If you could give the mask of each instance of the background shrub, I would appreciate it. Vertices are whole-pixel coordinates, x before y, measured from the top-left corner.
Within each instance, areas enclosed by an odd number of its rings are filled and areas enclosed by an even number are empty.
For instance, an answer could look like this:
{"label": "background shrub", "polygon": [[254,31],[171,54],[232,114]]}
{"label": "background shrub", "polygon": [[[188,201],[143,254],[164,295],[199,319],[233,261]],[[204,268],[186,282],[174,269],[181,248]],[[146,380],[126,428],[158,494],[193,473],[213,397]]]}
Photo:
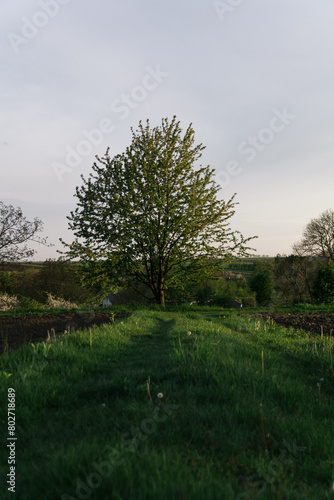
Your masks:
{"label": "background shrub", "polygon": [[47,259],[44,263],[36,278],[38,290],[38,296],[34,298],[45,303],[48,299],[48,294],[64,299],[66,301],[71,301],[81,303],[88,301],[91,296],[89,289],[83,287],[78,278],[79,268],[75,265],[62,260],[57,260]]}
{"label": "background shrub", "polygon": [[16,283],[10,272],[2,271],[0,271],[0,293],[13,294],[15,289],[15,285]]}
{"label": "background shrub", "polygon": [[326,303],[334,303],[334,262],[330,260],[327,264],[319,268],[315,276],[313,285],[312,294],[314,298],[317,302]]}
{"label": "background shrub", "polygon": [[259,305],[267,305],[271,300],[274,288],[273,278],[271,270],[265,270],[256,274],[250,281],[250,286],[251,290],[255,292],[256,296],[256,300]]}
{"label": "background shrub", "polygon": [[216,293],[213,299],[212,304],[216,306],[228,308],[233,307],[234,299],[235,301],[234,297],[226,292],[219,292],[217,293]]}
{"label": "background shrub", "polygon": [[196,302],[200,305],[204,305],[213,300],[214,294],[215,296],[215,291],[213,287],[209,285],[207,285],[197,289],[195,296],[195,298]]}

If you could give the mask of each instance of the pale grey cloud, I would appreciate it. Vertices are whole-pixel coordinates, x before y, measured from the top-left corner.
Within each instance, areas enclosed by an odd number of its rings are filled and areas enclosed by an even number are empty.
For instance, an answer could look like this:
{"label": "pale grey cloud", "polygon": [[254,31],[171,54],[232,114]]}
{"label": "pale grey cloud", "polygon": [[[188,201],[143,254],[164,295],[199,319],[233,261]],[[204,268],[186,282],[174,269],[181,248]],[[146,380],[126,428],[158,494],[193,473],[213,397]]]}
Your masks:
{"label": "pale grey cloud", "polygon": [[[65,214],[76,205],[73,196],[81,174],[88,175],[96,154],[103,155],[109,145],[113,154],[123,150],[131,139],[130,128],[148,117],[155,126],[164,117],[176,114],[185,128],[192,121],[199,142],[207,145],[202,161],[216,168],[218,182],[224,182],[227,165],[234,161],[240,165],[240,173],[231,176],[221,193],[225,198],[236,192],[239,204],[233,224],[247,235],[259,234],[256,245],[260,253],[272,254],[288,252],[309,219],[332,207],[333,193],[333,83],[334,73],[333,58],[334,34],[332,28],[334,6],[331,0],[324,0],[316,4],[312,0],[248,1],[225,0],[215,5],[230,5],[221,20],[212,1],[172,0],[168,2],[149,0],[120,2],[105,0],[94,2],[87,0],[3,0],[0,9],[1,18],[0,73],[1,106],[0,127],[1,174],[0,199],[5,202],[11,200],[45,222],[45,231],[55,243],[59,237],[67,238]],[[103,119],[109,119],[115,127],[92,145],[90,152],[59,181],[52,166],[56,162],[64,164],[68,150],[76,150],[87,132],[98,129]],[[284,109],[296,116],[289,125],[270,139],[267,131],[274,111]],[[267,141],[250,162],[249,155],[240,153],[240,145],[259,135]],[[143,83],[148,67],[168,73],[154,89],[148,91]],[[55,255],[52,249],[39,251],[38,258]],[[126,112],[119,107],[132,98]],[[147,95],[140,94],[143,85]]]}

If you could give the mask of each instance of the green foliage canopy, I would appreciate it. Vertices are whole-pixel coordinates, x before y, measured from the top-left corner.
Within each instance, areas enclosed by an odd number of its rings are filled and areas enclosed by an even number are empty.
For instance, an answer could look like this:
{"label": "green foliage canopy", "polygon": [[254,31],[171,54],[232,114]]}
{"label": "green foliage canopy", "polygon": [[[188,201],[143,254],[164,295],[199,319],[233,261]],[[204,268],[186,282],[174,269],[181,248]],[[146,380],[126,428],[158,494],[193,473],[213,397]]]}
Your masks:
{"label": "green foliage canopy", "polygon": [[148,119],[145,127],[140,121],[137,132],[132,129],[132,142],[125,152],[110,158],[108,149],[103,158],[97,157],[98,162],[93,164],[93,172],[86,181],[82,175],[83,185],[76,188],[77,207],[68,217],[70,229],[74,232],[75,240],[69,245],[64,242],[68,249],[67,254],[72,258],[79,258],[83,264],[83,279],[101,287],[117,287],[145,285],[158,304],[164,305],[166,288],[177,283],[182,287],[182,276],[206,275],[233,255],[242,256],[247,255],[247,240],[238,231],[232,232],[228,220],[234,215],[234,196],[226,202],[218,199],[217,194],[221,187],[213,180],[214,170],[208,167],[194,167],[202,154],[203,144],[195,145],[194,132],[191,123],[184,134],[175,116],[169,124],[168,119],[163,119],[161,127],[150,128]]}

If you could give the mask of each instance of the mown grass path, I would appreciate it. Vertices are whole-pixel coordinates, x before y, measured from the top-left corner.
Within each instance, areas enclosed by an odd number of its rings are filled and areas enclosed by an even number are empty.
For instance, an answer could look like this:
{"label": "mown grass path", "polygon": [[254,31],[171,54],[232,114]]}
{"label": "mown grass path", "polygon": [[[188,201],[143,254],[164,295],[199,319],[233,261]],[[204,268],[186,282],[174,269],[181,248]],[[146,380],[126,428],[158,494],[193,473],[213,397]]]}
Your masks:
{"label": "mown grass path", "polygon": [[334,498],[330,491],[334,478],[333,375],[331,361],[333,343],[327,339],[314,340],[305,333],[297,333],[248,316],[220,310],[198,310],[185,312],[136,311],[131,317],[121,322],[70,335],[54,343],[27,347],[0,358],[1,396],[2,405],[0,418],[4,433],[1,452],[1,499],[13,498],[5,483],[9,468],[7,443],[7,391],[10,386],[16,393],[16,498],[20,500],[127,499],[132,500],[209,499],[311,499]]}

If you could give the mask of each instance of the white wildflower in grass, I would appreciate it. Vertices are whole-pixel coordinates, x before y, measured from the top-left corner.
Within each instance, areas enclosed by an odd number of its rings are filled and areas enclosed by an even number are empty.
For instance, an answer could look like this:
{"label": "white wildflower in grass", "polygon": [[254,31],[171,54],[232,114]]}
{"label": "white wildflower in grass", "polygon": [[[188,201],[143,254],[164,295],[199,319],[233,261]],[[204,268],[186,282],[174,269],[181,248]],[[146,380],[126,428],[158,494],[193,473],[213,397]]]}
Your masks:
{"label": "white wildflower in grass", "polygon": [[158,393],[157,396],[160,400],[161,399],[163,398],[163,393]]}
{"label": "white wildflower in grass", "polygon": [[189,332],[186,334],[191,335],[191,331],[187,331]]}

